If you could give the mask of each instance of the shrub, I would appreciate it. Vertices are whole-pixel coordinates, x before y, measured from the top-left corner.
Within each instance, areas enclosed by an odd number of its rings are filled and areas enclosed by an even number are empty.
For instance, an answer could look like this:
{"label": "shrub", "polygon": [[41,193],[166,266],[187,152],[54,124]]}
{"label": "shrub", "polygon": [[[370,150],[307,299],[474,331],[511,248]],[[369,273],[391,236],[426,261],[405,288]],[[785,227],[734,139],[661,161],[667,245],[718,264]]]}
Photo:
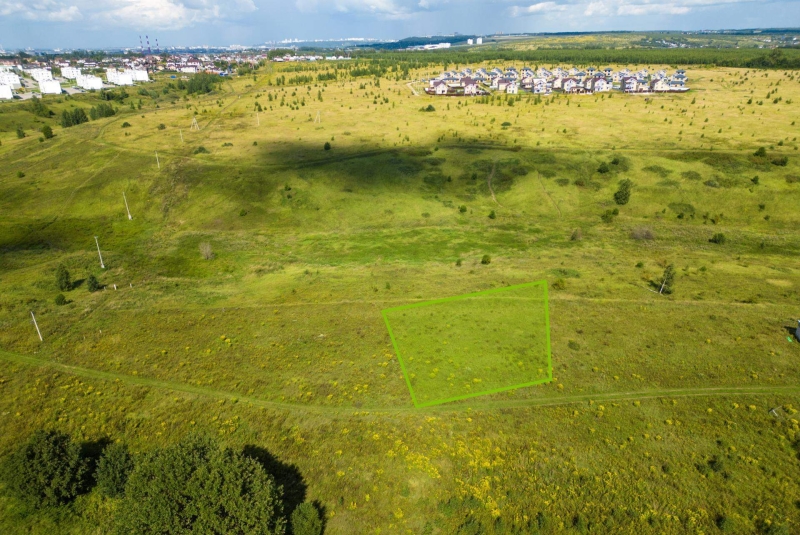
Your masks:
{"label": "shrub", "polygon": [[609,173],[611,169],[610,168],[608,164],[609,163],[603,162],[603,164],[602,162],[597,170],[599,173],[604,174]]}
{"label": "shrub", "polygon": [[55,297],[54,303],[58,306],[62,306],[67,304],[67,300],[63,294],[59,294]]}
{"label": "shrub", "polygon": [[26,137],[26,135],[24,131],[21,126],[19,126],[16,128],[16,132],[17,138],[21,139]]}
{"label": "shrub", "polygon": [[203,242],[199,244],[199,249],[201,254],[204,259],[209,260],[214,257],[211,244],[207,242]]}
{"label": "shrub", "polygon": [[755,151],[753,155],[754,156],[758,158],[764,158],[767,156],[766,149],[765,147],[761,147]]}
{"label": "shrub", "polygon": [[95,478],[99,491],[109,497],[115,498],[123,495],[125,487],[128,477],[134,466],[133,459],[126,445],[118,443],[114,443],[106,447],[98,463]]}
{"label": "shrub", "polygon": [[68,271],[64,265],[59,265],[56,271],[56,285],[59,290],[64,291],[69,291],[72,287],[70,275]]}
{"label": "shrub", "polygon": [[496,213],[493,209],[489,214],[488,217],[491,219],[495,219],[496,217]]}
{"label": "shrub", "polygon": [[90,274],[87,279],[87,288],[89,292],[94,292],[100,289],[100,287],[98,279],[92,274]]}
{"label": "shrub", "polygon": [[681,173],[682,177],[689,180],[700,180],[702,177],[698,172],[689,170],[691,171],[685,171]]}
{"label": "shrub", "polygon": [[553,282],[552,287],[553,289],[558,290],[564,290],[566,287],[566,281],[562,278],[558,278]]}
{"label": "shrub", "polygon": [[18,177],[16,178],[24,178],[26,176],[24,172],[20,171],[18,171],[16,176]]}
{"label": "shrub", "polygon": [[786,175],[785,179],[788,184],[800,183],[800,176],[796,175]]}
{"label": "shrub", "polygon": [[458,258],[460,259],[457,259],[455,265],[459,267],[462,265],[462,259]]}
{"label": "shrub", "polygon": [[466,205],[460,205],[459,207],[459,211],[460,213],[464,213],[468,210],[467,209]]}
{"label": "shrub", "polygon": [[488,254],[483,256],[481,260],[481,264],[486,265],[490,264],[491,262],[491,258]]}
{"label": "shrub", "polygon": [[199,146],[192,152],[195,154],[202,154],[209,153],[209,151],[203,146]]}
{"label": "shrub", "polygon": [[331,146],[330,142],[325,142],[324,147],[323,147],[325,151],[327,151],[331,150]]}
{"label": "shrub", "polygon": [[165,130],[166,128],[165,124],[161,123],[157,126],[158,130]]}
{"label": "shrub", "polygon": [[614,201],[619,205],[624,205],[628,203],[630,198],[630,191],[633,184],[629,179],[625,179],[620,182],[618,191],[614,195]]}
{"label": "shrub", "polygon": [[421,109],[421,111],[428,112],[435,112],[435,107],[431,104],[430,104],[426,107]]}
{"label": "shrub", "polygon": [[247,210],[243,209],[241,209],[239,213],[239,216],[242,217],[247,215]]}
{"label": "shrub", "polygon": [[709,240],[709,242],[721,245],[725,243],[726,241],[726,236],[722,233],[715,233]]}
{"label": "shrub", "polygon": [[211,439],[190,436],[173,445],[154,450],[140,459],[128,477],[123,500],[118,509],[116,532],[121,533],[248,533],[261,535],[284,534],[286,521],[282,513],[280,489],[273,479],[258,462],[239,451],[221,447]]}
{"label": "shrub", "polygon": [[662,276],[662,280],[659,286],[659,293],[665,294],[669,294],[673,293],[673,287],[675,276],[675,272],[674,265],[671,264],[666,267],[663,275]]}
{"label": "shrub", "polygon": [[131,124],[129,122],[125,121],[121,126],[123,128],[127,128],[131,127]]}
{"label": "shrub", "polygon": [[781,157],[777,157],[772,160],[773,165],[785,167],[788,163],[788,158],[787,156],[783,156]]}
{"label": "shrub", "polygon": [[7,489],[23,501],[34,507],[53,507],[70,502],[83,490],[87,469],[87,463],[80,455],[80,445],[72,441],[69,435],[56,431],[38,430],[31,435],[27,442],[9,456],[4,463],[2,473]]}
{"label": "shrub", "polygon": [[49,125],[46,125],[41,128],[41,132],[44,138],[46,139],[50,139],[54,137],[54,135],[52,129]]}
{"label": "shrub", "polygon": [[638,240],[651,240],[655,239],[654,234],[651,229],[644,227],[639,227],[631,230],[631,238]]}
{"label": "shrub", "polygon": [[576,228],[573,232],[570,238],[571,241],[578,241],[582,240],[582,232],[580,228]]}
{"label": "shrub", "polygon": [[291,514],[292,535],[320,535],[322,532],[322,521],[316,507],[310,503],[306,502],[299,505]]}
{"label": "shrub", "polygon": [[613,209],[615,210],[607,210],[600,216],[602,221],[606,223],[612,223],[617,215],[618,215],[619,211],[618,209]]}

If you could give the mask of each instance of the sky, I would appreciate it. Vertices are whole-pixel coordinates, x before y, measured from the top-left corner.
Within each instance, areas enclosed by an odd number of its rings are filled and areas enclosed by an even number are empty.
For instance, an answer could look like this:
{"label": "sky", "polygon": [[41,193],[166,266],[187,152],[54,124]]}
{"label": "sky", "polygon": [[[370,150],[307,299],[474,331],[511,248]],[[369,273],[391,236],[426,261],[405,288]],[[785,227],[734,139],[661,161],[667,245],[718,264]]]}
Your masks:
{"label": "sky", "polygon": [[800,27],[800,0],[427,0],[0,0],[0,47],[7,50],[27,48],[79,48],[134,47],[147,35],[153,47],[156,37],[161,46],[226,45],[255,45],[286,39],[335,39],[358,37],[386,39],[455,33],[485,35],[497,33],[629,30],[682,30],[790,27]]}

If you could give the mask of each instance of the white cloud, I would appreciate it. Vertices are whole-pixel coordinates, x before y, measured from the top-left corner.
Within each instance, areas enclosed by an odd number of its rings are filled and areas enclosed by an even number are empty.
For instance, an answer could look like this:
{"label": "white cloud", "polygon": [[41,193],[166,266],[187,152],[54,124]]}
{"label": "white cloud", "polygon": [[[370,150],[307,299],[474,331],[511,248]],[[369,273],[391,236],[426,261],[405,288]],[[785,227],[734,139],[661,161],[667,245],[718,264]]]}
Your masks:
{"label": "white cloud", "polygon": [[[344,14],[348,13],[359,14],[369,14],[387,18],[401,18],[410,15],[411,9],[397,3],[393,0],[296,0],[296,6],[300,11],[308,13],[337,13]],[[427,0],[422,0],[419,6],[426,7],[421,5]]]}
{"label": "white cloud", "polygon": [[552,1],[547,1],[534,4],[527,6],[514,6],[509,10],[512,17],[526,16],[556,11],[565,11],[567,6],[558,4]]}
{"label": "white cloud", "polygon": [[670,2],[647,0],[592,0],[587,3],[583,12],[584,16],[640,16],[657,14],[668,15],[685,15],[699,8],[706,8],[726,4],[748,3],[752,0],[675,0]]}
{"label": "white cloud", "polygon": [[680,15],[689,13],[691,10],[690,6],[671,4],[622,4],[618,6],[616,13],[623,16],[628,15],[637,16],[653,14]]}
{"label": "white cloud", "polygon": [[46,0],[27,2],[23,2],[7,0],[0,0],[0,17],[10,16],[21,17],[28,20],[41,21],[68,22],[78,20],[82,18],[81,10],[75,5],[67,5],[56,2],[52,0]]}

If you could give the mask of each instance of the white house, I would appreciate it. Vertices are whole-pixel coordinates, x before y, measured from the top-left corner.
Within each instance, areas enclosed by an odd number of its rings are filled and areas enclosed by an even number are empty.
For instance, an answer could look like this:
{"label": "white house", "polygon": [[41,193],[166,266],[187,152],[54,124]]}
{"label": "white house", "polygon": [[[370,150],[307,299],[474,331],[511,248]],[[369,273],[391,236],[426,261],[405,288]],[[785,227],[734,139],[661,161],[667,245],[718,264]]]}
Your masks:
{"label": "white house", "polygon": [[478,37],[476,40],[476,44],[479,45],[481,45],[483,43],[483,39],[482,37]]}
{"label": "white house", "polygon": [[470,78],[462,78],[461,83],[464,88],[464,95],[476,95],[478,92],[478,86],[477,82]]}
{"label": "white house", "polygon": [[579,82],[576,78],[569,77],[561,81],[561,87],[563,91],[568,93],[578,86]]}
{"label": "white house", "polygon": [[21,87],[21,81],[18,75],[10,72],[0,72],[0,84],[9,86],[13,89],[17,89]]}
{"label": "white house", "polygon": [[61,70],[62,77],[66,79],[77,79],[77,77],[81,75],[81,69],[73,67],[63,67]]}
{"label": "white house", "polygon": [[446,95],[449,89],[448,85],[444,81],[438,80],[433,85],[434,91],[436,95]]}
{"label": "white house", "polygon": [[605,92],[611,90],[611,84],[604,78],[600,77],[596,77],[591,80],[591,84],[587,87],[593,92]]}
{"label": "white house", "polygon": [[468,39],[467,42],[468,45],[473,45],[473,39]]}
{"label": "white house", "polygon": [[621,87],[623,91],[628,92],[636,92],[638,88],[638,83],[636,78],[628,76],[622,79],[621,82]]}
{"label": "white house", "polygon": [[80,75],[76,78],[76,82],[79,87],[86,90],[97,90],[102,89],[103,84],[102,79],[96,76],[92,75]]}
{"label": "white house", "polygon": [[39,89],[42,94],[61,94],[62,90],[61,87],[60,82],[53,80],[45,80],[39,82]]}
{"label": "white house", "polygon": [[505,89],[507,94],[517,94],[518,92],[518,85],[516,81],[513,81],[507,85]]}
{"label": "white house", "polygon": [[533,93],[538,94],[542,94],[547,93],[547,80],[544,78],[534,78],[532,82],[532,89]]}
{"label": "white house", "polygon": [[179,68],[181,69],[178,70],[183,73],[189,73],[193,74],[197,72],[197,68],[194,66],[187,66]]}
{"label": "white house", "polygon": [[669,91],[670,85],[667,80],[663,78],[659,78],[651,82],[651,90],[655,92],[664,92]]}
{"label": "white house", "polygon": [[117,71],[116,69],[107,69],[106,74],[107,81],[118,86],[126,86],[133,85],[133,79],[131,75],[127,73]]}
{"label": "white house", "polygon": [[0,85],[0,100],[5,99],[13,99],[13,91],[10,85]]}

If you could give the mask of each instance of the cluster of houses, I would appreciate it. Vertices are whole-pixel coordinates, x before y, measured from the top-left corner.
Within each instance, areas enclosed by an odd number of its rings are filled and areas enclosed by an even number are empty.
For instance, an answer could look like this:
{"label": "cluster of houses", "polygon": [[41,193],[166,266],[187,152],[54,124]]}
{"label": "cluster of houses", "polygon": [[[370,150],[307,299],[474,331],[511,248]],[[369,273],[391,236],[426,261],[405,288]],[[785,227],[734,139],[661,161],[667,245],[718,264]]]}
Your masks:
{"label": "cluster of houses", "polygon": [[651,74],[646,68],[633,73],[628,69],[614,70],[610,68],[600,70],[594,67],[590,67],[584,70],[574,67],[568,70],[559,67],[551,70],[542,67],[535,70],[525,67],[518,71],[515,67],[509,67],[504,70],[499,68],[488,69],[482,68],[475,70],[468,68],[458,71],[444,72],[436,78],[429,81],[428,94],[444,96],[480,96],[493,91],[514,94],[522,92],[545,95],[555,92],[574,94],[590,94],[615,90],[631,93],[676,92],[684,92],[689,90],[686,84],[688,80],[685,70],[679,69],[670,75],[664,70],[659,70]]}

